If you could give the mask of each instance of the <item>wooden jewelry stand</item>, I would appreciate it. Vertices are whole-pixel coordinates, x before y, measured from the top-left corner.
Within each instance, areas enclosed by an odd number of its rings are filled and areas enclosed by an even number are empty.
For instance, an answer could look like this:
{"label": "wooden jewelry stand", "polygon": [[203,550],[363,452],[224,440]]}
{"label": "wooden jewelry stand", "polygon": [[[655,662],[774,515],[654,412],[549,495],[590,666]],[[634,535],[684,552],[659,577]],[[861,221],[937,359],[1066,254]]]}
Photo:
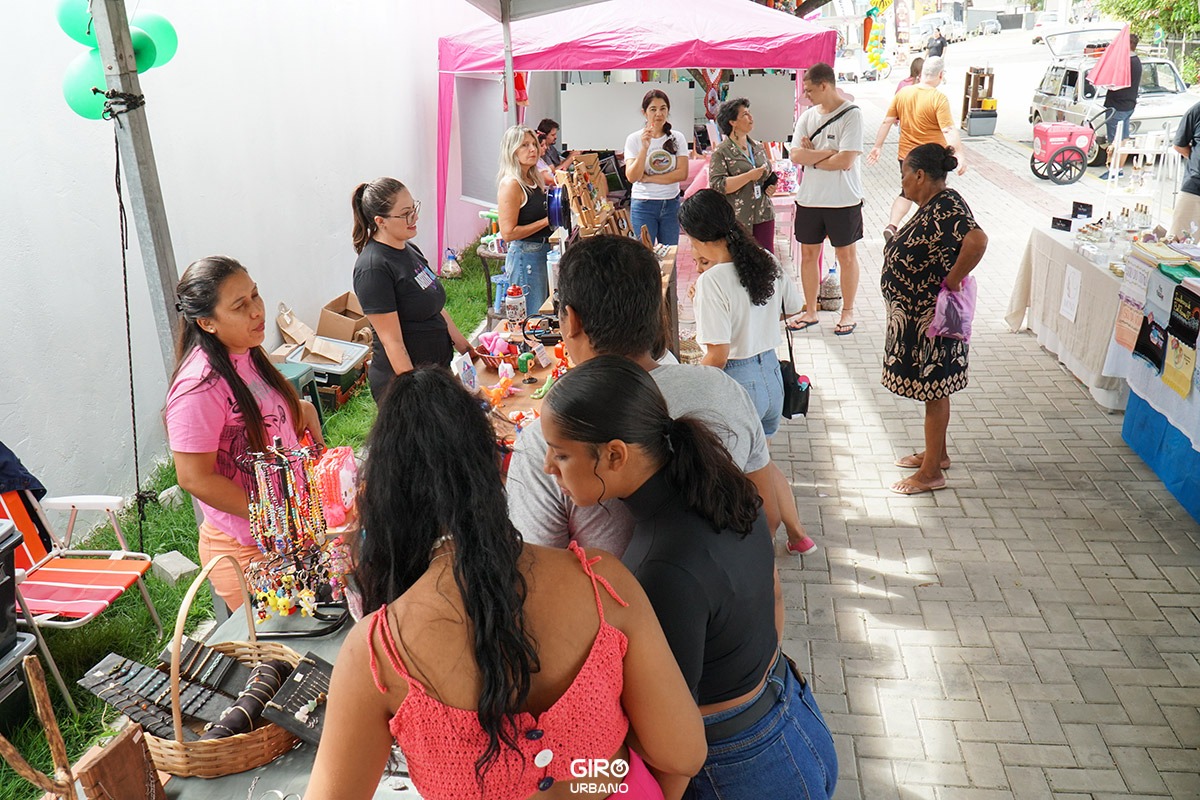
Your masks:
{"label": "wooden jewelry stand", "polygon": [[598,235],[608,234],[638,239],[648,248],[653,249],[648,230],[643,225],[640,231],[634,230],[629,208],[615,208],[603,201],[596,190],[587,171],[579,169],[568,172],[558,172],[558,183],[567,188],[571,208],[579,224],[579,234],[582,239]]}
{"label": "wooden jewelry stand", "polygon": [[0,755],[20,777],[45,792],[43,800],[78,800],[75,783],[80,782],[85,800],[120,800],[145,797],[149,800],[166,800],[166,795],[153,764],[141,726],[134,724],[127,725],[105,748],[89,751],[72,770],[63,739],[52,708],[42,668],[36,656],[28,655],[22,662],[37,714],[45,731],[55,770],[53,778],[35,770],[20,754],[5,737],[0,736]]}

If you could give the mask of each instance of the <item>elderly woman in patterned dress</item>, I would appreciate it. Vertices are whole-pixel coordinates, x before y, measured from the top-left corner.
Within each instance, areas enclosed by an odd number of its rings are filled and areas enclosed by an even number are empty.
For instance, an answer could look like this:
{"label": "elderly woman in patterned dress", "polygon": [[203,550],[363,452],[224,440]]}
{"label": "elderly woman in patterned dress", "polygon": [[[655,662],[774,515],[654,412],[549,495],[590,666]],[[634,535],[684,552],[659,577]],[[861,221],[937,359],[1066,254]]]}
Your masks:
{"label": "elderly woman in patterned dress", "polygon": [[925,402],[925,450],[898,458],[896,466],[917,470],[912,475],[892,485],[890,490],[904,496],[935,491],[946,487],[944,471],[951,465],[945,440],[950,414],[950,395],[967,386],[968,346],[964,341],[942,337],[928,338],[926,333],[934,315],[937,295],[942,286],[957,292],[963,279],[978,265],[986,250],[988,240],[960,194],[946,186],[946,175],[959,165],[952,147],[929,143],[913,149],[903,163],[903,194],[920,208],[885,246],[881,285],[887,312],[887,329],[882,382],[891,393]]}

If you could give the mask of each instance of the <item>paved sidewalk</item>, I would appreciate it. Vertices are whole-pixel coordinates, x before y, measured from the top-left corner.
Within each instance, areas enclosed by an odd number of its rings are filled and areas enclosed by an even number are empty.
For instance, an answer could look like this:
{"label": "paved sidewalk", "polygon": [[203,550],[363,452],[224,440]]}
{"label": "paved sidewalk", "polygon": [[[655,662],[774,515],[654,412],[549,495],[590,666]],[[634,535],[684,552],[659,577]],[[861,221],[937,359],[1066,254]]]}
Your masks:
{"label": "paved sidewalk", "polygon": [[[879,385],[884,324],[879,286],[883,225],[897,187],[894,132],[879,164],[865,170],[867,239],[859,245],[863,274],[854,335],[834,337],[837,314],[823,313],[820,325],[796,336],[798,366],[815,380],[810,417],[784,424],[772,452],[793,481],[802,518],[821,547],[815,555],[781,565],[788,616],[786,648],[806,670],[836,741],[841,765],[837,798],[1018,798],[1200,797],[1200,581],[1200,529],[1121,438],[1122,416],[1103,413],[1084,388],[1027,334],[1011,334],[1002,321],[1028,231],[1077,199],[1102,198],[1102,185],[1090,176],[1074,187],[1050,187],[1028,174],[1028,148],[991,139],[968,141],[969,172],[948,182],[962,192],[991,241],[979,270],[980,304],[972,343],[970,387],[952,398],[950,488],[931,495],[900,497],[886,488],[904,474],[892,460],[922,447],[922,406],[889,394]],[[867,136],[872,138],[883,113],[867,100]]]}

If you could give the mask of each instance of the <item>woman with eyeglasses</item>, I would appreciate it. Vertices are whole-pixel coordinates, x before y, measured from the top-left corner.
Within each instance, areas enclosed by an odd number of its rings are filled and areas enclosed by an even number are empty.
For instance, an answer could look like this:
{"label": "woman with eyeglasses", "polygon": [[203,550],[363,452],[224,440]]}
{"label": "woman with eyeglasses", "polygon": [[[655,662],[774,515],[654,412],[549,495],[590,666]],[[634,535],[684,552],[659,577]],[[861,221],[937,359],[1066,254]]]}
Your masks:
{"label": "woman with eyeglasses", "polygon": [[368,378],[373,397],[378,403],[394,376],[423,365],[448,366],[455,352],[463,353],[470,349],[470,345],[445,309],[446,293],[420,249],[412,241],[416,235],[420,205],[401,181],[386,177],[358,185],[352,196],[354,249],[358,254],[353,273],[354,291],[375,332],[374,347]]}

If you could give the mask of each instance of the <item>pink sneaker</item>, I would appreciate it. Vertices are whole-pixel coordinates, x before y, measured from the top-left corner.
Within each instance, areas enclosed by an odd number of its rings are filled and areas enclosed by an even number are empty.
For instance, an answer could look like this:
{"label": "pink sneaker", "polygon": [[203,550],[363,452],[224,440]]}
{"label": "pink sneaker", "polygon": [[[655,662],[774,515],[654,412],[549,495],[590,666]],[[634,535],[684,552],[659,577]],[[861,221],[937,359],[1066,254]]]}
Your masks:
{"label": "pink sneaker", "polygon": [[786,547],[788,553],[800,556],[811,554],[818,548],[816,544],[809,536],[805,536],[800,539],[799,544],[795,544],[788,540]]}

